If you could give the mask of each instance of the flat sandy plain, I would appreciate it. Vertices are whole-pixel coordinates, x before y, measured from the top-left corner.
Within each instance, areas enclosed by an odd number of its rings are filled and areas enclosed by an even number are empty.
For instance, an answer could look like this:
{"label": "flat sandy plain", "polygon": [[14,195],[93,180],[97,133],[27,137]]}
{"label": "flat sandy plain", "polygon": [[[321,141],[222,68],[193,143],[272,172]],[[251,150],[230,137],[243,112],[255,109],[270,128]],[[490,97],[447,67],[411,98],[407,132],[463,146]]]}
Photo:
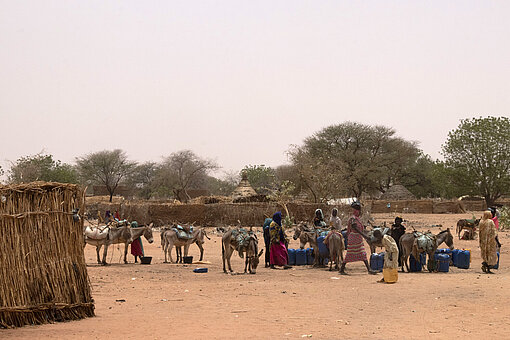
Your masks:
{"label": "flat sandy plain", "polygon": [[[272,338],[297,339],[308,337],[323,339],[507,339],[510,335],[510,273],[508,269],[510,242],[510,233],[500,233],[500,239],[503,244],[499,271],[492,275],[482,273],[478,241],[460,241],[455,236],[454,247],[472,249],[472,261],[470,269],[450,268],[450,273],[399,273],[399,281],[395,284],[383,284],[375,282],[383,275],[368,275],[362,263],[348,264],[348,276],[340,276],[337,272],[303,266],[287,270],[270,270],[260,265],[256,275],[228,275],[223,273],[221,257],[221,237],[210,232],[211,240],[205,243],[205,261],[211,261],[209,265],[164,264],[159,232],[154,232],[155,243],[149,244],[144,240],[146,255],[154,257],[151,265],[133,264],[133,257],[129,255],[130,264],[120,264],[121,251],[116,247],[108,259],[113,264],[105,267],[96,264],[94,247],[86,246],[85,252],[96,308],[96,317],[77,321],[19,328],[0,331],[0,339],[246,339],[268,339]],[[430,228],[426,226],[439,224],[452,227],[459,218],[470,218],[472,213],[435,215],[408,214],[403,216],[409,226],[439,232],[439,227]],[[243,261],[235,253],[232,259],[234,271],[243,272]],[[375,214],[376,223],[393,221],[394,214]],[[193,268],[206,266],[210,270],[205,274],[192,273]],[[198,259],[198,248],[193,244],[189,253]],[[292,241],[291,247],[297,247],[297,241]]]}

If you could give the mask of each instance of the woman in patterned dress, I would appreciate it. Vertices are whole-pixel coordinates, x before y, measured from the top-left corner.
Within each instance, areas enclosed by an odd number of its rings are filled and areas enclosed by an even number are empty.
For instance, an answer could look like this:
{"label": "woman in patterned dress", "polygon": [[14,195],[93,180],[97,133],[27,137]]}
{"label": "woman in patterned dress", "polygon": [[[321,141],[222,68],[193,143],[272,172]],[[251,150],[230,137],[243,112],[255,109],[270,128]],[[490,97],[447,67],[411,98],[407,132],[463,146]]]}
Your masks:
{"label": "woman in patterned dress", "polygon": [[485,211],[482,219],[479,224],[479,242],[481,251],[482,263],[482,270],[486,273],[494,273],[489,270],[493,269],[497,262],[497,244],[496,240],[497,234],[495,223],[493,222],[492,217],[491,211]]}
{"label": "woman in patterned dress", "polygon": [[368,273],[373,274],[377,274],[370,269],[363,243],[363,239],[367,237],[364,234],[364,230],[365,228],[361,222],[360,218],[361,214],[361,204],[358,202],[354,202],[350,205],[353,209],[353,214],[349,220],[347,224],[347,236],[348,242],[346,255],[340,269],[339,273],[346,276],[345,270],[346,264],[350,262],[363,261],[367,269]]}

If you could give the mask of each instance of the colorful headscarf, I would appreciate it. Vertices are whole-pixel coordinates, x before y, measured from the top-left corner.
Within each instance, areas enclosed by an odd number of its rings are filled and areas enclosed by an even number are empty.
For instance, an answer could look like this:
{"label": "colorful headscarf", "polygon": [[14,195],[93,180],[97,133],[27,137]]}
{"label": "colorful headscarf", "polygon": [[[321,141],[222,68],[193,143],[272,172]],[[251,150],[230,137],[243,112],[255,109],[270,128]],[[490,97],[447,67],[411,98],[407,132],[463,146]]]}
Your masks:
{"label": "colorful headscarf", "polygon": [[263,229],[264,229],[268,228],[273,220],[270,218],[266,218],[263,225]]}
{"label": "colorful headscarf", "polygon": [[282,226],[282,216],[281,212],[276,212],[273,216],[272,220],[280,226]]}

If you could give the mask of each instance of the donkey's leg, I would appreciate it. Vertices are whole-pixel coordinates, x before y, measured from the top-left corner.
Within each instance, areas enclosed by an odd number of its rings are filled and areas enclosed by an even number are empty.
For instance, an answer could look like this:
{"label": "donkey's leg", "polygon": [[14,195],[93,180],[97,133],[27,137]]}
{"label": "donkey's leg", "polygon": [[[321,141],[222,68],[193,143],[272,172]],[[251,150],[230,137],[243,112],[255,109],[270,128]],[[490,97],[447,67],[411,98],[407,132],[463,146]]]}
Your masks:
{"label": "donkey's leg", "polygon": [[248,256],[246,256],[245,259],[245,266],[244,271],[245,275],[247,272],[248,264],[249,260],[248,262]]}
{"label": "donkey's leg", "polygon": [[330,262],[329,271],[332,271],[332,265],[334,260],[336,260],[336,257],[334,253],[333,247],[330,245],[331,246],[330,249]]}
{"label": "donkey's leg", "polygon": [[165,242],[164,249],[163,249],[165,256],[165,258],[164,263],[168,263],[167,254],[168,256],[168,242]]}
{"label": "donkey's leg", "polygon": [[98,244],[100,245],[96,245],[97,262],[99,264],[101,264],[100,254],[100,250],[102,246],[103,245]]}
{"label": "donkey's leg", "polygon": [[227,273],[225,263],[226,258],[225,247],[223,241],[222,242],[222,253],[223,269],[224,273]]}
{"label": "donkey's leg", "polygon": [[199,261],[202,261],[203,259],[204,249],[202,244],[198,242],[196,242],[196,243],[200,250],[200,257]]}
{"label": "donkey's leg", "polygon": [[227,256],[227,261],[228,267],[230,272],[233,272],[231,265],[231,257],[233,253],[233,250],[230,245],[229,245],[227,249],[226,248]]}
{"label": "donkey's leg", "polygon": [[107,253],[109,244],[107,243],[105,243],[104,246],[103,257],[102,261],[102,265],[107,265],[106,258],[107,260]]}
{"label": "donkey's leg", "polygon": [[[128,242],[125,243],[124,256],[124,262],[125,264],[129,263],[127,261],[127,254],[128,246],[129,246]],[[136,260],[136,257],[135,258]]]}

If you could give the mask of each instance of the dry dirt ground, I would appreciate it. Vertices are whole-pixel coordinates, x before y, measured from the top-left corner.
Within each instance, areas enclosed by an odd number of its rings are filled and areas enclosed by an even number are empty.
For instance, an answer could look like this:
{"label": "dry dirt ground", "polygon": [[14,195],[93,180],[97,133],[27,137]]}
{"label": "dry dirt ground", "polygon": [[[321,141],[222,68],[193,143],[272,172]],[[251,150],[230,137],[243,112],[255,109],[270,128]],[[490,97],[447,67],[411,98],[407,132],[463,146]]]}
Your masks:
{"label": "dry dirt ground", "polygon": [[[210,262],[208,274],[194,274],[191,269],[205,265],[186,265],[164,264],[159,235],[156,231],[154,243],[149,245],[144,239],[145,254],[153,257],[153,263],[149,265],[134,264],[132,255],[128,265],[120,264],[120,252],[116,246],[112,256],[107,256],[112,265],[104,267],[95,264],[95,248],[87,246],[85,251],[96,307],[96,317],[78,321],[20,328],[0,331],[0,339],[58,338],[63,339],[162,339],[173,338],[188,339],[271,338],[366,339],[447,339],[504,339],[510,337],[510,291],[508,263],[510,244],[510,233],[500,233],[500,239],[503,244],[500,270],[494,275],[483,274],[480,268],[481,262],[478,241],[460,241],[456,238],[454,243],[456,247],[473,249],[471,268],[467,270],[452,268],[449,273],[399,273],[399,282],[391,285],[375,282],[382,277],[367,274],[362,263],[348,264],[348,276],[306,266],[285,270],[272,270],[260,267],[256,275],[227,275],[222,272],[220,235],[214,235],[205,245],[205,259]],[[404,214],[407,224],[422,229],[429,225],[453,226],[458,218],[470,218],[472,214],[452,215],[430,215]],[[242,271],[243,261],[235,254],[233,258],[233,270]],[[394,215],[376,214],[376,222],[393,221]],[[190,254],[197,258],[198,248],[193,244]],[[297,242],[292,240],[291,247],[297,247]]]}

